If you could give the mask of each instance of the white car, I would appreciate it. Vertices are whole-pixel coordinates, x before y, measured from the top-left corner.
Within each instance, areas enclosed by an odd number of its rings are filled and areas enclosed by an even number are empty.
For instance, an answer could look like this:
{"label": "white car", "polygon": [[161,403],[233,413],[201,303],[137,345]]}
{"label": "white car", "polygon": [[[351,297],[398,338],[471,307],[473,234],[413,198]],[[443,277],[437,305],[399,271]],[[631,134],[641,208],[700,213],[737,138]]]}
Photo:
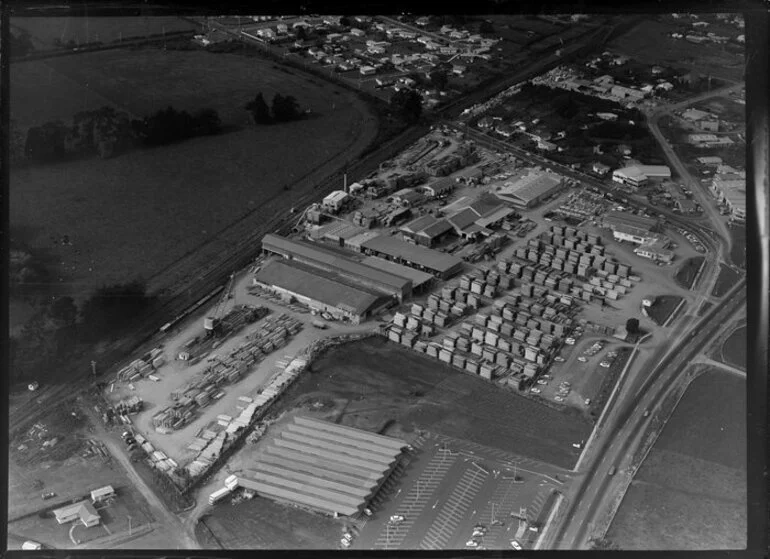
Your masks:
{"label": "white car", "polygon": [[584,356],[580,356],[579,358],[578,356],[578,361],[583,363],[587,362],[588,359]]}
{"label": "white car", "polygon": [[520,544],[515,540],[511,540],[510,543],[511,547],[515,549],[516,550],[522,550],[522,548]]}
{"label": "white car", "polygon": [[565,399],[561,396],[558,395],[554,396],[554,400],[557,402],[563,402],[564,400]]}
{"label": "white car", "polygon": [[341,539],[340,542],[343,547],[346,548],[350,547],[351,544],[349,540]]}
{"label": "white car", "polygon": [[472,540],[468,540],[466,543],[466,547],[470,547],[473,548],[478,547],[479,544],[476,541]]}
{"label": "white car", "polygon": [[562,381],[560,384],[560,386],[568,387],[571,386],[571,383],[567,381]]}
{"label": "white car", "polygon": [[401,522],[405,520],[405,517],[401,515],[393,515],[390,517],[390,521],[395,523],[396,522]]}
{"label": "white car", "polygon": [[586,398],[584,401],[585,406],[586,405],[590,405],[590,404],[592,400],[590,398]]}
{"label": "white car", "polygon": [[607,361],[602,361],[600,364],[600,366],[604,368],[608,368],[610,367],[610,363]]}
{"label": "white car", "polygon": [[538,379],[536,382],[541,385],[547,385],[548,383],[548,381],[543,379]]}
{"label": "white car", "polygon": [[574,345],[576,342],[577,341],[573,338],[567,338],[565,341],[566,344],[569,345]]}
{"label": "white car", "polygon": [[564,362],[565,360],[564,358],[560,356],[556,356],[554,359],[555,362]]}
{"label": "white car", "polygon": [[541,392],[540,388],[534,387],[530,389],[530,392],[534,394],[540,394]]}

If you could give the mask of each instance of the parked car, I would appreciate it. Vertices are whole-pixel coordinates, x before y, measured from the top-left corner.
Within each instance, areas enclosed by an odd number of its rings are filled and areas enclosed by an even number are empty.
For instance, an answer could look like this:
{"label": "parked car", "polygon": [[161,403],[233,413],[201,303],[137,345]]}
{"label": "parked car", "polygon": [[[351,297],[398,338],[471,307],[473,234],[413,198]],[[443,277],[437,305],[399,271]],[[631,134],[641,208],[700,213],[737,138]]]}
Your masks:
{"label": "parked car", "polygon": [[563,402],[564,400],[564,398],[562,396],[556,395],[554,398],[555,401],[559,402]]}
{"label": "parked car", "polygon": [[42,497],[43,500],[47,500],[52,498],[56,496],[56,493],[54,492],[44,492],[41,497]]}
{"label": "parked car", "polygon": [[522,550],[522,548],[520,544],[515,540],[511,540],[510,543],[511,547],[516,550]]}
{"label": "parked car", "polygon": [[565,340],[565,343],[568,345],[574,345],[576,342],[575,338],[570,337]]}
{"label": "parked car", "polygon": [[608,368],[610,367],[610,363],[607,361],[602,361],[600,364],[600,366],[604,368]]}
{"label": "parked car", "polygon": [[466,543],[466,547],[470,547],[473,548],[478,547],[479,543],[474,540],[468,540]]}
{"label": "parked car", "polygon": [[350,547],[351,543],[350,541],[343,538],[343,539],[340,540],[341,545],[345,548],[346,548]]}
{"label": "parked car", "polygon": [[541,385],[547,385],[548,383],[548,381],[544,379],[538,379],[536,382]]}
{"label": "parked car", "polygon": [[564,362],[565,360],[564,358],[560,356],[556,356],[554,359],[555,362]]}
{"label": "parked car", "polygon": [[405,520],[405,517],[401,515],[393,515],[390,517],[390,521],[395,523],[396,522],[401,522]]}
{"label": "parked car", "polygon": [[579,362],[583,362],[584,363],[588,361],[587,357],[583,356],[579,356],[578,359]]}
{"label": "parked car", "polygon": [[541,392],[540,388],[534,387],[530,389],[530,392],[534,394],[540,394]]}
{"label": "parked car", "polygon": [[586,405],[590,405],[590,404],[592,400],[590,398],[586,398],[584,401],[585,406]]}

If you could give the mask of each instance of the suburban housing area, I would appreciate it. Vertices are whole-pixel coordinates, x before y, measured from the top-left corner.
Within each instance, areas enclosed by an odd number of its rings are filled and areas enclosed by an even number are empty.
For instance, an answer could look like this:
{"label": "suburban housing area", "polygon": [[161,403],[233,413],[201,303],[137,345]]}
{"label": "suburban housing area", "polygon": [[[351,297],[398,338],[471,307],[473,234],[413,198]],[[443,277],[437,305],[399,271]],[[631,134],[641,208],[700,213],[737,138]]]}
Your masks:
{"label": "suburban housing area", "polygon": [[[18,321],[10,435],[9,549],[332,549],[347,550],[742,549],[747,545],[745,387],[747,372],[745,98],[744,76],[730,64],[743,53],[744,21],[740,13],[632,15],[209,16],[94,20],[100,32],[67,26],[58,37],[33,17],[11,17],[18,81],[41,60],[92,93],[61,108],[74,123],[33,125],[14,165],[15,181],[31,184],[45,166],[103,165],[108,181],[139,167],[162,176],[166,166],[195,169],[198,154],[222,163],[201,173],[201,201],[163,210],[148,232],[178,218],[201,243],[182,247],[188,229],[156,235],[141,257],[153,279],[107,285],[89,296],[50,295],[45,306],[31,296],[33,247],[13,249],[18,309],[35,301],[44,310]],[[67,64],[68,57],[131,57],[131,48],[162,74],[178,72],[177,94],[219,66],[259,70],[261,91],[228,76],[219,86],[244,103],[189,113],[169,107],[142,119],[99,104],[123,78],[141,95],[166,98],[151,76],[122,77],[120,67]],[[49,348],[71,345],[72,379],[31,373],[31,354]],[[108,239],[50,235],[73,258]],[[130,199],[117,195],[102,214],[110,221]],[[72,198],[86,204],[89,181],[77,177]],[[267,151],[282,143],[282,157],[254,154],[249,143]],[[181,131],[188,136],[147,140],[164,128]],[[698,468],[700,484],[689,478],[687,465]],[[239,168],[240,159],[264,166]],[[90,151],[71,151],[89,141]]]}

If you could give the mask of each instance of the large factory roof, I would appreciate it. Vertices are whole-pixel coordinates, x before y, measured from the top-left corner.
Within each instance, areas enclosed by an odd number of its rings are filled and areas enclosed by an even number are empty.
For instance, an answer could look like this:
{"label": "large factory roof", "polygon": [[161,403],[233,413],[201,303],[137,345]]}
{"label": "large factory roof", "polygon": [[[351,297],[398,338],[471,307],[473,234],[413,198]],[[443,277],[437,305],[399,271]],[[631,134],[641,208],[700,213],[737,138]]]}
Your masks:
{"label": "large factory roof", "polygon": [[238,476],[238,485],[258,491],[261,495],[327,512],[351,516],[361,511],[384,477],[388,475],[406,445],[403,441],[306,417],[297,416],[264,451],[263,456],[252,469]]}
{"label": "large factory roof", "polygon": [[511,197],[521,201],[522,203],[527,204],[546,196],[561,186],[563,180],[559,176],[551,173],[543,172],[532,172],[513,182],[506,182],[503,186],[496,194],[504,198]]}
{"label": "large factory roof", "polygon": [[363,260],[364,265],[365,264],[411,280],[414,289],[432,280],[434,276],[416,269],[383,259],[374,256],[370,256]]}
{"label": "large factory roof", "polygon": [[654,230],[657,224],[657,220],[653,218],[650,218],[633,214],[615,211],[610,211],[605,214],[602,219],[605,225],[614,228],[617,226],[627,226],[648,231]]}
{"label": "large factory roof", "polygon": [[411,262],[421,265],[426,268],[439,272],[447,272],[460,265],[462,261],[457,257],[405,242],[388,235],[380,235],[369,240],[363,243],[362,248],[376,251]]}
{"label": "large factory roof", "polygon": [[399,291],[405,290],[409,284],[409,280],[363,264],[353,259],[358,255],[346,250],[300,240],[293,240],[269,234],[263,238],[263,249],[278,253],[286,256],[297,257],[328,266],[342,273],[347,274],[380,284],[388,288]]}
{"label": "large factory roof", "polygon": [[255,274],[255,280],[263,284],[275,286],[295,294],[310,298],[325,304],[347,310],[359,315],[363,314],[376,304],[380,297],[372,292],[362,288],[354,287],[327,277],[307,266],[294,262],[282,260],[275,260],[268,264]]}

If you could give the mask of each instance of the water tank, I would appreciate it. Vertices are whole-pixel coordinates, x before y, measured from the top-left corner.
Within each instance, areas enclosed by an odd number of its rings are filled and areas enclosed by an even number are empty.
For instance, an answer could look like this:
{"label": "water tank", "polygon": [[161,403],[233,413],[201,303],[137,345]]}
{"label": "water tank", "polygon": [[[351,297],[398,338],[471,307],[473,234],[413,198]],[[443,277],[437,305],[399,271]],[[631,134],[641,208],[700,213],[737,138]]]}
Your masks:
{"label": "water tank", "polygon": [[212,317],[205,317],[204,320],[204,329],[210,331],[214,329],[215,323],[215,319]]}

